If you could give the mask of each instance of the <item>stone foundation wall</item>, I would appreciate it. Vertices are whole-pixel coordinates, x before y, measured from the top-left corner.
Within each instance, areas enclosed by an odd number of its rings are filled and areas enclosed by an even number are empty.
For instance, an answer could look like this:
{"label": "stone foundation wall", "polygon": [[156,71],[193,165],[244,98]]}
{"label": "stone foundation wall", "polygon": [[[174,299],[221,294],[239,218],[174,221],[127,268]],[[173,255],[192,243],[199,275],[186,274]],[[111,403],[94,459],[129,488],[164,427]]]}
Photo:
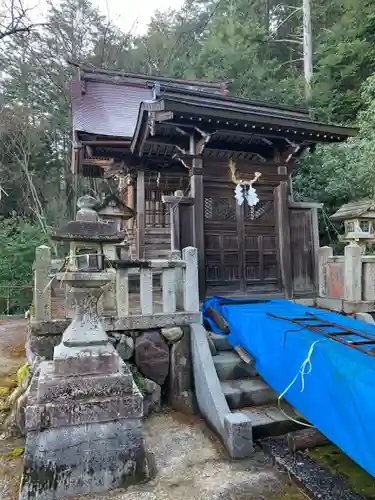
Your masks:
{"label": "stone foundation wall", "polygon": [[[144,412],[145,416],[160,410],[162,403],[166,404],[172,408],[185,414],[191,414],[196,412],[196,406],[194,397],[190,339],[190,326],[176,326],[168,328],[159,328],[147,330],[120,331],[108,332],[109,339],[116,349],[120,356],[131,368],[136,384],[144,396]],[[32,363],[38,357],[48,360],[52,360],[54,347],[60,343],[65,324],[57,322],[51,325],[51,331],[38,336],[30,322],[27,346],[28,362]]]}

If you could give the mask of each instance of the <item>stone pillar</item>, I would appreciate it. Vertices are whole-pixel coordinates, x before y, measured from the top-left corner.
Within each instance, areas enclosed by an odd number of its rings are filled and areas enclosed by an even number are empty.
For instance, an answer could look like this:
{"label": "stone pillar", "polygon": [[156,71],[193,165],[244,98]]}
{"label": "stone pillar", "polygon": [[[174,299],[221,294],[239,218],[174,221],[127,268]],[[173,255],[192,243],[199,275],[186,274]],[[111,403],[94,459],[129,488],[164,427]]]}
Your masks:
{"label": "stone pillar", "polygon": [[68,318],[73,318],[74,314],[74,304],[73,295],[69,286],[65,284],[65,317]]}
{"label": "stone pillar", "polygon": [[106,286],[100,299],[99,300],[98,306],[99,316],[116,316],[117,311],[116,292],[116,271],[113,267],[106,270],[110,281]]}
{"label": "stone pillar", "polygon": [[[184,307],[184,295],[183,282],[184,284],[183,277],[183,269],[180,267],[176,267],[174,271],[175,273],[175,280],[176,302],[176,309],[179,311],[183,311]],[[170,261],[182,260],[181,251],[177,250],[173,250],[170,254]]]}
{"label": "stone pillar", "polygon": [[187,312],[199,312],[199,291],[198,268],[198,252],[196,248],[192,247],[188,247],[183,249],[183,259],[186,263],[185,273],[184,288],[184,310]]}
{"label": "stone pillar", "polygon": [[127,317],[129,314],[129,274],[128,269],[118,268],[116,275],[116,294],[117,316],[120,318]]}
{"label": "stone pillar", "polygon": [[49,283],[51,279],[50,277],[51,261],[51,249],[47,246],[43,245],[36,248],[34,280],[34,297],[35,319],[39,321],[51,320],[51,287]]}
{"label": "stone pillar", "polygon": [[325,246],[318,249],[318,261],[319,287],[318,291],[319,297],[327,297],[328,292],[328,288],[327,269],[328,259],[333,256],[333,250],[331,247]]}
{"label": "stone pillar", "polygon": [[344,300],[348,302],[360,302],[362,299],[362,251],[360,246],[356,242],[352,242],[345,247],[344,272]]}

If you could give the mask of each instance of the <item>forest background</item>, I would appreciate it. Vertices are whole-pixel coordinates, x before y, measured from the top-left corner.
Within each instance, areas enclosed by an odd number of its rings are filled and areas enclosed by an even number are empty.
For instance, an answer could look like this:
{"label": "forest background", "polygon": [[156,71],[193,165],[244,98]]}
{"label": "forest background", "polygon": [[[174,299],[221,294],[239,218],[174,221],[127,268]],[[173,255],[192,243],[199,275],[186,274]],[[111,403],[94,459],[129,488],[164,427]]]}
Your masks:
{"label": "forest background", "polygon": [[[87,0],[64,0],[57,4],[47,0],[43,24],[32,23],[32,12],[19,0],[3,0],[0,12],[0,315],[12,296],[12,312],[22,309],[29,300],[31,290],[13,286],[30,286],[35,247],[48,240],[48,230],[72,216],[74,209],[70,166],[72,141],[69,81],[73,70],[66,60],[79,61],[105,68],[157,75],[203,79],[231,79],[231,92],[239,96],[285,104],[306,106],[303,70],[303,37],[302,0],[186,0],[180,9],[155,13],[144,34],[122,31]],[[343,203],[375,194],[375,0],[311,0],[314,73],[312,99],[308,104],[315,119],[360,127],[359,136],[343,144],[315,148],[314,153],[304,154],[300,160],[301,166],[293,181],[295,199],[319,201],[325,205],[321,215],[321,239],[323,243],[335,243],[338,229],[330,222],[329,215]]]}

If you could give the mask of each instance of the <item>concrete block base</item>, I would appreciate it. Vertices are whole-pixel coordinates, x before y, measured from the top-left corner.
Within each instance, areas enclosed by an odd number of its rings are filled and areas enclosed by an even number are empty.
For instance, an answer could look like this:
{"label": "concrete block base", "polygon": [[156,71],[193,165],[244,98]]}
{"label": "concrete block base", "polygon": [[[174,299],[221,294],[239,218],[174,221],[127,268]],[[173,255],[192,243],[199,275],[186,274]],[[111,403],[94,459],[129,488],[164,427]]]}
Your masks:
{"label": "concrete block base", "polygon": [[113,489],[127,486],[148,478],[149,472],[143,439],[141,421],[137,419],[122,419],[124,420],[47,429],[42,431],[28,431],[24,460],[24,471],[21,486],[19,500],[54,500],[68,498],[74,498],[78,495],[104,492]]}
{"label": "concrete block base", "polygon": [[238,459],[249,457],[253,453],[252,423],[249,417],[242,413],[233,413],[225,416],[224,421],[224,427],[227,439],[225,443],[231,457]]}
{"label": "concrete block base", "polygon": [[[142,429],[143,397],[134,383],[131,373],[122,360],[118,359],[115,365],[119,367],[114,373],[108,374],[62,376],[60,370],[56,370],[56,361],[42,362],[30,385],[30,394],[25,412],[25,424],[27,432],[24,460],[24,469],[20,492],[19,500],[54,500],[75,498],[79,495],[103,493],[111,489],[123,487],[148,479],[152,473],[146,453]],[[106,366],[99,358],[99,364]],[[119,355],[111,352],[111,356]]]}

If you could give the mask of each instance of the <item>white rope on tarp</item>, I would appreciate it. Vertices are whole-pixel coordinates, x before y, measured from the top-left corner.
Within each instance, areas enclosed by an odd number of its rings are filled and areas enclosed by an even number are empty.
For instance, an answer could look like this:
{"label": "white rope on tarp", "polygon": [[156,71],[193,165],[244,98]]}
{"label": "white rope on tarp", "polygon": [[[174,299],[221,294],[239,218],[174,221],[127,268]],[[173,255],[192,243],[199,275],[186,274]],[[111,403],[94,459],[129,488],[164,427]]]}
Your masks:
{"label": "white rope on tarp", "polygon": [[320,342],[319,340],[313,342],[309,349],[308,354],[306,358],[300,367],[296,375],[290,384],[286,388],[278,397],[278,407],[284,416],[290,420],[300,425],[311,428],[316,428],[312,425],[295,419],[286,413],[281,407],[281,401],[287,393],[297,381],[300,376],[301,378],[301,393],[304,392],[305,386],[305,375],[309,375],[312,371],[313,366],[311,360],[314,350],[316,344]]}

